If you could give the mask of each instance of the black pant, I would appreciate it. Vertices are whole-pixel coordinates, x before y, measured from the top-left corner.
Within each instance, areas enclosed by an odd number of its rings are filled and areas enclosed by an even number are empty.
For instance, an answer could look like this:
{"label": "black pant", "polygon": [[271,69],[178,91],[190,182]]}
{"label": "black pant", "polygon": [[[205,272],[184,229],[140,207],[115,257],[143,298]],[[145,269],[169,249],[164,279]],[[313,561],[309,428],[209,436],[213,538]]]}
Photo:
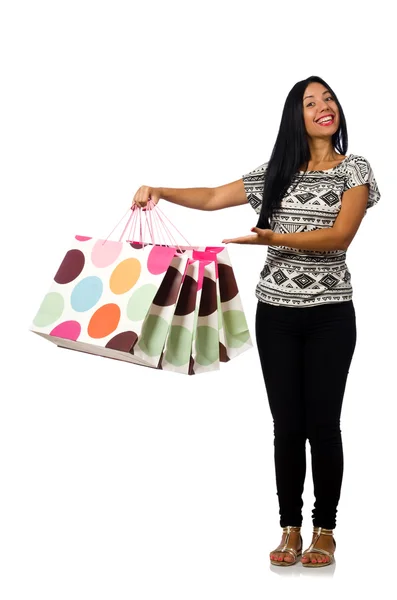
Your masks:
{"label": "black pant", "polygon": [[310,443],[315,502],[312,514],[313,525],[333,529],[336,525],[336,514],[341,489],[343,470],[343,452],[340,425],[340,416],[347,377],[356,343],[356,321],[353,300],[343,302],[307,307],[276,306],[258,301],[256,317],[256,339],[269,403],[274,423],[275,471],[281,526],[300,526],[302,522],[303,493],[306,470],[306,438]]}

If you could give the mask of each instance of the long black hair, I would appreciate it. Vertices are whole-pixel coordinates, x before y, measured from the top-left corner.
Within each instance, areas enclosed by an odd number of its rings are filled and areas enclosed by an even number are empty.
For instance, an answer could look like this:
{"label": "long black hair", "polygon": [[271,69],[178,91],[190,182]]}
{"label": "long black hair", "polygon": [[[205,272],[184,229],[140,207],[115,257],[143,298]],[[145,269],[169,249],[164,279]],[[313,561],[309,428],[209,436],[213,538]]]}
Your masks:
{"label": "long black hair", "polygon": [[322,83],[329,91],[338,106],[340,118],[339,128],[332,136],[332,143],[335,150],[341,154],[346,154],[348,146],[348,137],[345,116],[336,95],[328,84],[321,78],[317,76],[312,76],[296,83],[289,92],[285,102],[278,134],[266,171],[264,184],[262,205],[257,226],[264,229],[270,229],[270,221],[273,210],[281,205],[281,201],[295,177],[298,181],[297,175],[300,165],[305,165],[306,172],[310,158],[310,152],[304,120],[303,111],[303,95],[308,85],[312,82]]}

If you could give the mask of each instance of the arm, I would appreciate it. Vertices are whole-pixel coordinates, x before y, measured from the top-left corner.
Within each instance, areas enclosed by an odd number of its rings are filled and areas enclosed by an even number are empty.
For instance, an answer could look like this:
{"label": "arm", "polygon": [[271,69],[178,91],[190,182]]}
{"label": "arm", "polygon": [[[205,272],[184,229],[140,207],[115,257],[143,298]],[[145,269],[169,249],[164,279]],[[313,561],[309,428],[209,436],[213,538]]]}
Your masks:
{"label": "arm", "polygon": [[213,188],[189,188],[185,189],[165,188],[158,188],[159,197],[173,203],[181,205],[190,208],[201,210],[212,211],[224,208],[241,205],[248,202],[244,187],[243,180],[240,179],[234,182]]}
{"label": "arm", "polygon": [[324,251],[331,250],[347,250],[357,232],[366,211],[369,193],[368,184],[363,184],[345,191],[342,197],[342,205],[333,227],[320,229],[314,231],[286,234],[282,234],[274,233],[269,244],[276,246],[286,246],[301,249]]}

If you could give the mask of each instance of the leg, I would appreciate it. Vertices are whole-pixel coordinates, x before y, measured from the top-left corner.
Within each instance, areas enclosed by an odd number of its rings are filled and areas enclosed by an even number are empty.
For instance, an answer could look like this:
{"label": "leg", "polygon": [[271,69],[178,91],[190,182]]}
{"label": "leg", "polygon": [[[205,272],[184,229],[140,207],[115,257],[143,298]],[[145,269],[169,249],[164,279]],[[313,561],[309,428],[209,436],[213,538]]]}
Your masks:
{"label": "leg", "polygon": [[[356,323],[353,301],[316,307],[308,309],[306,326],[307,334],[304,351],[304,393],[306,413],[306,429],[311,449],[313,482],[314,486],[315,504],[313,512],[313,526],[333,530],[336,524],[336,516],[343,476],[343,453],[340,420],[343,399],[348,374],[356,343]],[[334,544],[332,536],[322,536],[317,543],[317,547],[333,552]],[[312,558],[328,562],[325,556],[312,554]]]}
{"label": "leg", "polygon": [[[299,331],[299,308],[279,307],[259,302],[256,317],[256,339],[269,403],[274,423],[274,451],[277,493],[279,504],[281,527],[293,526],[298,527],[302,524],[302,495],[306,470],[305,444],[306,440],[302,393],[302,365],[303,341]],[[291,544],[299,540],[299,533],[293,532],[290,539]],[[285,555],[287,560],[292,560],[291,555]]]}

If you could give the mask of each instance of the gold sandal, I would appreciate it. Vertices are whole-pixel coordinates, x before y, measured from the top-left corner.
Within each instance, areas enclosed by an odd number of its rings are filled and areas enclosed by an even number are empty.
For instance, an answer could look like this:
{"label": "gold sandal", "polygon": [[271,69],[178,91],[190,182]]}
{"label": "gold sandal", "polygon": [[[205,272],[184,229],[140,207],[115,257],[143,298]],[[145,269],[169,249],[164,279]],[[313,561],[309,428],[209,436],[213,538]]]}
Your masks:
{"label": "gold sandal", "polygon": [[[320,562],[312,563],[310,559],[306,564],[301,561],[304,567],[321,567],[330,565],[334,563],[334,553],[331,553],[323,549],[317,548],[315,546],[321,535],[329,535],[333,536],[333,530],[320,527],[313,527],[313,533],[316,534],[316,538],[313,541],[308,549],[303,552],[302,559],[305,554],[314,553],[319,553],[328,556],[330,560],[327,562]],[[335,548],[336,550],[336,542],[334,538]]]}
{"label": "gold sandal", "polygon": [[300,534],[300,539],[301,543],[300,548],[298,551],[293,548],[288,547],[289,540],[291,531],[300,532],[301,527],[286,526],[288,527],[283,527],[283,533],[287,533],[287,535],[284,543],[285,544],[281,543],[278,548],[272,551],[271,554],[278,552],[287,552],[293,555],[294,561],[288,562],[283,559],[282,561],[278,561],[270,559],[271,563],[276,566],[291,566],[295,564],[302,553],[302,547],[303,543],[302,541],[302,537]]}

